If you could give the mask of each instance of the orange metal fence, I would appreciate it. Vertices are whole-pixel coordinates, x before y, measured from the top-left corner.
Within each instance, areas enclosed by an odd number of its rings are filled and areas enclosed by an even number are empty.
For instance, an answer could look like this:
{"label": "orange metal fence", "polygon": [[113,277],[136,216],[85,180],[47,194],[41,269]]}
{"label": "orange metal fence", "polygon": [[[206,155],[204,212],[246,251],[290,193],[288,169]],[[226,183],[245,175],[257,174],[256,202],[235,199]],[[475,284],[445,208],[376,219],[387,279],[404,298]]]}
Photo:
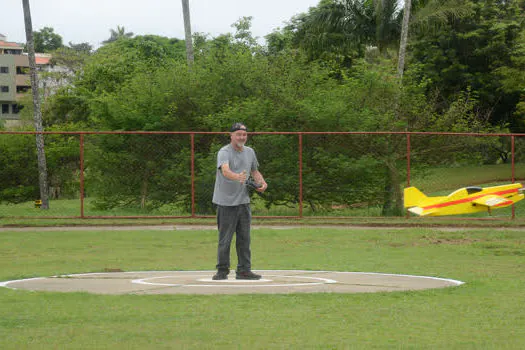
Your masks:
{"label": "orange metal fence", "polygon": [[[442,194],[470,185],[521,181],[525,176],[525,134],[430,133],[416,132],[254,132],[249,135],[248,145],[256,149],[261,171],[270,185],[263,195],[253,194],[252,209],[255,217],[291,218],[318,217],[324,218],[406,216],[400,202],[403,186],[415,186],[429,194]],[[221,132],[117,132],[44,132],[49,180],[50,210],[38,209],[38,174],[34,139],[36,132],[0,131],[0,218],[197,218],[215,216],[211,200],[215,175],[216,152],[229,141],[228,134]],[[518,206],[493,213],[492,217],[513,218],[525,217]],[[486,215],[473,215],[473,219],[486,219]]]}

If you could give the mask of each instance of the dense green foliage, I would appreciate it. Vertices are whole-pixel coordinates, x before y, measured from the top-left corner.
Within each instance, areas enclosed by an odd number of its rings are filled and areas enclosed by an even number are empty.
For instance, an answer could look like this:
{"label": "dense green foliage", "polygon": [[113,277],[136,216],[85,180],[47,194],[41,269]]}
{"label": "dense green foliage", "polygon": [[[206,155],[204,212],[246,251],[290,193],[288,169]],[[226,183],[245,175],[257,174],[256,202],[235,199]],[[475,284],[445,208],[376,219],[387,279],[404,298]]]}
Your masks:
{"label": "dense green foliage", "polygon": [[[94,52],[79,44],[55,52],[55,60],[68,68],[67,84],[44,102],[44,120],[47,130],[192,131],[225,131],[233,121],[243,120],[252,131],[441,131],[467,132],[524,131],[524,51],[523,1],[485,2],[475,0],[414,2],[407,63],[402,85],[397,78],[395,56],[402,13],[389,2],[374,3],[362,0],[324,0],[308,12],[293,18],[288,26],[267,36],[267,46],[260,46],[250,33],[251,17],[244,17],[234,24],[236,31],[211,38],[198,34],[194,36],[195,62],[190,68],[186,65],[184,41],[151,35],[133,37],[121,27],[111,33],[116,36]],[[96,197],[99,207],[138,206],[145,210],[171,203],[187,203],[190,195],[190,137],[182,135],[115,136],[86,136],[86,184],[89,196]],[[313,208],[356,204],[365,201],[381,206],[385,215],[401,214],[401,185],[406,175],[406,139],[399,136],[356,137],[319,135],[305,137],[303,141],[304,200]],[[268,206],[276,204],[292,205],[298,202],[297,136],[254,135],[250,142],[257,152],[270,186],[265,199]],[[496,138],[430,138],[418,140],[411,156],[425,167],[447,164],[491,164],[508,161],[510,143]],[[228,139],[219,135],[200,135],[195,141],[195,168],[198,212],[209,213],[215,153]],[[64,153],[65,169],[74,169],[79,160],[66,155],[78,153],[76,144],[60,145]],[[76,183],[78,174],[71,171],[69,180],[63,171],[56,181],[59,188]],[[6,138],[6,149],[15,152],[22,147],[14,138]],[[6,164],[13,155],[0,155]],[[11,201],[12,196],[3,196],[0,200]]]}
{"label": "dense green foliage", "polygon": [[515,110],[523,95],[525,86],[522,80],[513,79],[516,84],[511,89],[508,81],[510,72],[522,70],[524,21],[524,1],[513,1],[470,1],[471,14],[459,20],[451,19],[441,27],[431,32],[418,33],[414,38],[411,46],[413,54],[412,58],[415,74],[431,83],[428,86],[430,92],[436,94],[440,105],[447,108],[457,94],[469,90],[476,96],[478,113],[493,125],[504,125],[517,132],[525,132],[524,116]]}
{"label": "dense green foliage", "polygon": [[39,53],[55,51],[63,46],[63,42],[62,38],[59,34],[55,33],[53,28],[49,27],[45,27],[40,30],[34,32],[34,44],[35,52],[41,52]]}
{"label": "dense green foliage", "polygon": [[[522,103],[524,98],[523,59],[525,4],[522,0],[499,1],[463,0],[421,0],[412,2],[413,10],[410,27],[407,72],[426,84],[426,98],[434,103],[439,112],[448,109],[461,94],[469,91],[478,99],[475,108],[480,118],[496,126],[508,127],[515,132],[524,132]],[[375,48],[385,57],[394,57],[399,40],[399,19],[401,15],[388,1],[376,2],[365,0],[325,0],[305,14],[295,17],[285,29],[268,35],[270,51],[281,51],[287,46],[305,49],[311,59],[319,59],[327,63],[331,60],[344,67],[357,58],[365,57],[369,60],[376,60]]]}

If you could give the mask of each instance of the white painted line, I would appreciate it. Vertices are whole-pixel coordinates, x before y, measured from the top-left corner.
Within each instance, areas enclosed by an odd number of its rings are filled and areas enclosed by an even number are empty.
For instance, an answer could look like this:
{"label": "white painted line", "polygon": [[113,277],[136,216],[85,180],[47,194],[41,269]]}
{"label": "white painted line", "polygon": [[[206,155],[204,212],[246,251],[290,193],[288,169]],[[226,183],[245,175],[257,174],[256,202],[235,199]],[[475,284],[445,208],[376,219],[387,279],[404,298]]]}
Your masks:
{"label": "white painted line", "polygon": [[[317,277],[299,276],[270,275],[274,277],[285,278],[294,278],[312,280],[314,280],[318,282],[298,283],[291,282],[291,283],[262,284],[250,285],[250,283],[267,282],[273,281],[264,279],[260,280],[238,280],[234,279],[230,280],[226,280],[214,281],[208,278],[199,280],[211,281],[215,284],[183,284],[179,283],[171,284],[167,283],[149,282],[147,281],[166,278],[175,278],[178,276],[162,276],[131,280],[131,283],[149,285],[179,287],[251,287],[255,286],[260,287],[282,287],[305,286],[312,286],[317,285],[337,283],[337,281],[329,279]],[[241,285],[224,284],[227,283],[246,283]]]}
{"label": "white painted line", "polygon": [[335,280],[324,278],[317,277],[299,276],[291,276],[279,275],[276,277],[294,278],[317,280],[319,280],[324,283],[327,284],[337,283],[337,281]]}
{"label": "white painted line", "polygon": [[258,280],[246,280],[231,278],[233,279],[219,280],[214,280],[211,278],[203,278],[201,279],[197,279],[197,281],[202,282],[222,283],[253,283],[268,282],[272,282],[273,280],[268,279],[264,279],[262,278]]}
{"label": "white painted line", "polygon": [[124,274],[153,273],[209,273],[214,273],[215,271],[216,270],[184,271],[178,271],[174,270],[168,271],[159,270],[157,271],[133,271],[111,272],[103,272],[105,271],[97,272],[86,273],[74,274],[68,274],[52,276],[53,277],[72,277],[81,276],[102,275],[107,275]]}
{"label": "white painted line", "polygon": [[389,276],[398,277],[419,278],[435,280],[449,282],[458,286],[467,283],[462,281],[451,279],[443,278],[428,276],[415,275],[401,274],[378,273],[374,272],[344,272],[334,271],[330,273],[347,274],[372,275]]}
{"label": "white painted line", "polygon": [[[131,281],[131,283],[136,284],[148,285],[159,286],[165,286],[174,287],[185,286],[182,284],[173,284],[159,283],[155,283],[147,282],[146,280],[150,279],[148,278],[144,279],[136,279]],[[170,277],[174,277],[172,276],[167,276]]]}
{"label": "white painted line", "polygon": [[16,282],[23,282],[37,280],[46,279],[46,277],[38,277],[34,278],[30,278],[18,280],[14,280],[8,281],[0,282],[0,287],[4,287],[16,290],[18,288],[10,287],[9,288],[8,284]]}
{"label": "white painted line", "polygon": [[232,285],[202,284],[192,284],[182,285],[182,287],[219,287],[238,288],[251,287],[249,288],[258,287],[286,287],[309,286],[313,286],[325,284],[325,283],[320,282],[318,283],[300,283],[278,284],[269,284],[251,285],[247,284],[243,285]]}

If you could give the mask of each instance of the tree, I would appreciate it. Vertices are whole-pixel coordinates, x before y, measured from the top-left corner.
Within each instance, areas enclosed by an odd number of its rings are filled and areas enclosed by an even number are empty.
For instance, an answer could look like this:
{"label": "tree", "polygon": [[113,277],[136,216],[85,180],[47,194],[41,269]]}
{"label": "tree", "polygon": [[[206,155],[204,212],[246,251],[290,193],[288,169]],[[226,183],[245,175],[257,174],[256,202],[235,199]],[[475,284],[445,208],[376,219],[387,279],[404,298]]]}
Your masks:
{"label": "tree", "polygon": [[513,114],[513,120],[517,120],[515,123],[519,125],[516,129],[525,130],[525,26],[521,31],[518,42],[512,50],[511,57],[510,56],[511,61],[509,65],[503,66],[495,71],[502,77],[502,91],[507,94],[519,95],[520,99],[516,106],[516,110]]}
{"label": "tree", "polygon": [[460,18],[466,16],[470,13],[470,8],[463,3],[459,3],[455,0],[448,0],[418,1],[416,2],[419,6],[417,14],[411,21],[412,0],[404,0],[404,4],[402,25],[398,59],[398,76],[401,81],[404,73],[409,30],[410,28],[410,23],[414,22],[416,27],[423,28],[431,26],[439,26],[447,22],[451,18]]}
{"label": "tree", "polygon": [[118,25],[116,29],[117,30],[111,29],[110,30],[110,38],[109,38],[101,43],[106,44],[108,44],[116,41],[122,38],[129,38],[133,37],[134,33],[132,32],[126,32],[124,26],[122,26],[122,27]]}
{"label": "tree", "polygon": [[409,27],[410,16],[411,4],[411,0],[404,0],[404,7],[402,25],[400,43],[399,47],[398,66],[398,76],[401,81],[403,76],[405,65],[405,60],[407,44]]}
{"label": "tree", "polygon": [[524,13],[521,0],[499,1],[468,0],[467,5],[471,10],[468,15],[460,18],[450,18],[435,30],[420,32],[414,30],[411,42],[412,61],[418,63],[413,65],[413,72],[423,81],[429,81],[427,94],[438,96],[441,108],[445,111],[458,96],[468,90],[477,97],[478,111],[493,125],[509,126],[513,132],[523,132],[525,123],[515,111],[522,93],[514,89],[512,91],[504,89],[506,79],[502,75],[506,67],[515,67],[516,59],[523,55],[518,48],[521,43],[520,34],[524,25],[523,19]]}
{"label": "tree", "polygon": [[[44,103],[44,120],[46,115],[46,106],[49,101],[49,97],[53,96],[61,88],[68,89],[73,80],[74,76],[81,73],[85,60],[89,57],[90,53],[87,47],[81,46],[78,50],[66,46],[58,49],[53,52],[49,63],[57,68],[47,71],[41,71],[39,75],[43,89]],[[48,120],[43,121],[48,122]]]}
{"label": "tree", "polygon": [[[291,50],[278,54],[268,54],[255,45],[249,29],[249,21],[245,19],[236,23],[237,33],[225,34],[209,40],[195,35],[195,61],[191,70],[187,69],[182,41],[147,36],[117,41],[102,47],[87,59],[81,74],[77,75],[67,94],[58,94],[52,109],[57,117],[69,114],[84,117],[89,126],[98,130],[193,131],[222,131],[235,120],[243,120],[254,131],[483,131],[483,121],[475,111],[473,95],[457,100],[451,108],[438,113],[433,101],[424,95],[428,82],[419,80],[413,71],[407,70],[402,86],[398,81],[392,60],[380,59],[372,63],[357,58],[341,77],[334,78],[331,67],[321,60],[310,61],[302,50]],[[317,210],[331,210],[333,205],[359,206],[368,203],[391,215],[402,213],[401,185],[406,175],[406,139],[399,135],[377,136],[343,135],[305,135],[303,142],[304,201]],[[191,152],[188,135],[99,135],[86,137],[87,189],[101,207],[132,206],[147,209],[188,202],[190,185],[189,156]],[[254,135],[249,142],[256,149],[268,180],[276,179],[262,200],[266,206],[281,205],[298,207],[298,138],[294,135]],[[227,139],[222,135],[199,135],[195,138],[197,211],[211,214],[211,190],[213,181],[214,155]],[[462,140],[456,144],[446,159],[454,162],[477,152],[475,147]],[[450,146],[444,142],[419,142],[426,149]],[[431,161],[438,162],[445,158],[439,150]],[[330,185],[326,179],[335,179]]]}
{"label": "tree", "polygon": [[236,22],[232,25],[236,30],[234,37],[237,43],[241,44],[248,48],[257,48],[257,39],[253,37],[251,30],[251,24],[253,17],[247,16],[242,17]]}
{"label": "tree", "polygon": [[50,125],[66,123],[81,123],[86,128],[104,129],[110,127],[111,123],[106,123],[107,110],[106,101],[116,95],[135,77],[150,74],[168,65],[184,60],[185,54],[184,41],[177,39],[150,35],[131,38],[127,40],[120,40],[104,45],[91,54],[67,48],[59,50],[54,53],[53,61],[69,69],[64,78],[70,80],[71,84],[65,85],[47,100],[44,112],[46,125]]}
{"label": "tree", "polygon": [[29,60],[32,92],[33,98],[35,131],[40,132],[36,134],[36,143],[38,163],[39,182],[40,192],[40,198],[42,202],[41,209],[49,209],[48,190],[48,184],[47,167],[44,142],[42,120],[42,115],[40,105],[40,97],[39,92],[38,77],[35,59],[35,53],[33,37],[32,23],[30,9],[29,0],[22,0],[23,5],[24,17],[27,45]]}
{"label": "tree", "polygon": [[63,72],[61,71],[55,73],[61,75],[68,75],[75,74],[80,72],[86,60],[90,55],[90,50],[86,47],[82,46],[80,49],[77,45],[77,49],[69,47],[63,47],[53,52],[51,62],[52,64],[68,69]]}
{"label": "tree", "polygon": [[60,48],[63,46],[62,38],[59,34],[55,33],[53,28],[49,27],[45,27],[39,31],[34,31],[34,50],[37,52],[51,52]]}
{"label": "tree", "polygon": [[[284,29],[284,33],[294,33],[292,42],[295,46],[304,48],[313,59],[320,58],[326,60],[335,58],[341,62],[343,66],[347,66],[348,59],[367,56],[374,57],[374,51],[378,50],[382,57],[388,54],[388,49],[399,50],[401,65],[404,64],[408,33],[415,28],[433,28],[451,18],[458,18],[469,13],[469,6],[461,0],[420,0],[409,3],[405,2],[405,9],[401,10],[395,0],[322,0],[317,7],[311,8],[308,13],[295,16],[289,25]],[[403,27],[407,31],[403,34],[405,42],[398,43]],[[410,14],[414,10],[414,17]]]}
{"label": "tree", "polygon": [[185,36],[186,48],[186,52],[188,64],[191,68],[194,62],[194,56],[192,39],[191,24],[190,17],[189,0],[182,0],[183,13],[184,21]]}
{"label": "tree", "polygon": [[93,46],[90,44],[86,42],[77,44],[73,43],[70,40],[69,45],[69,47],[74,50],[80,52],[86,53],[87,54],[91,53],[93,50]]}
{"label": "tree", "polygon": [[382,55],[386,54],[386,48],[396,41],[399,36],[400,13],[397,8],[397,1],[393,0],[372,1],[368,0],[323,0],[317,8],[312,8],[299,24],[297,31],[297,38],[300,45],[318,50],[322,48],[333,50],[342,50],[347,54],[353,50],[363,53],[367,46],[376,46]]}

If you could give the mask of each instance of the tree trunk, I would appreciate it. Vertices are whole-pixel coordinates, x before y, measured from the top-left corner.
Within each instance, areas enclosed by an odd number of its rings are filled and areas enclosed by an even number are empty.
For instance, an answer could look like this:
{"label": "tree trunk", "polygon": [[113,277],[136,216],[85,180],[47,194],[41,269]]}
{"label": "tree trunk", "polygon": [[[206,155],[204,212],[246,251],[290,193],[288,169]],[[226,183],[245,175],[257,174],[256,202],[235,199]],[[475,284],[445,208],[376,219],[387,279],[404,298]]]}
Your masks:
{"label": "tree trunk", "polygon": [[34,45],[32,25],[31,15],[30,11],[29,0],[22,0],[23,6],[27,46],[30,70],[30,76],[34,110],[34,119],[35,131],[39,132],[36,135],[36,143],[38,162],[40,196],[40,200],[42,201],[41,209],[49,209],[48,186],[48,182],[46,158],[45,152],[43,131],[38,81],[38,77],[36,65]]}
{"label": "tree trunk", "polygon": [[385,216],[399,216],[403,215],[403,206],[401,186],[401,177],[396,163],[396,156],[399,145],[394,141],[396,140],[387,139],[387,144],[385,147],[386,154],[382,158],[385,165],[385,182],[382,215]]}
{"label": "tree trunk", "polygon": [[149,177],[145,176],[142,182],[141,191],[141,199],[140,208],[143,210],[146,206],[146,202],[148,194],[148,178]]}
{"label": "tree trunk", "polygon": [[410,15],[411,5],[411,0],[405,0],[403,18],[401,35],[400,42],[399,54],[398,65],[398,76],[401,83],[404,71],[406,51],[408,35]]}
{"label": "tree trunk", "polygon": [[403,213],[403,206],[401,190],[401,182],[398,170],[395,165],[395,161],[391,162],[390,160],[386,160],[386,179],[384,200],[382,212],[382,216],[401,216]]}
{"label": "tree trunk", "polygon": [[185,37],[186,49],[187,59],[189,67],[193,66],[194,60],[194,56],[192,40],[191,24],[190,19],[189,0],[182,0],[183,14],[184,21]]}

